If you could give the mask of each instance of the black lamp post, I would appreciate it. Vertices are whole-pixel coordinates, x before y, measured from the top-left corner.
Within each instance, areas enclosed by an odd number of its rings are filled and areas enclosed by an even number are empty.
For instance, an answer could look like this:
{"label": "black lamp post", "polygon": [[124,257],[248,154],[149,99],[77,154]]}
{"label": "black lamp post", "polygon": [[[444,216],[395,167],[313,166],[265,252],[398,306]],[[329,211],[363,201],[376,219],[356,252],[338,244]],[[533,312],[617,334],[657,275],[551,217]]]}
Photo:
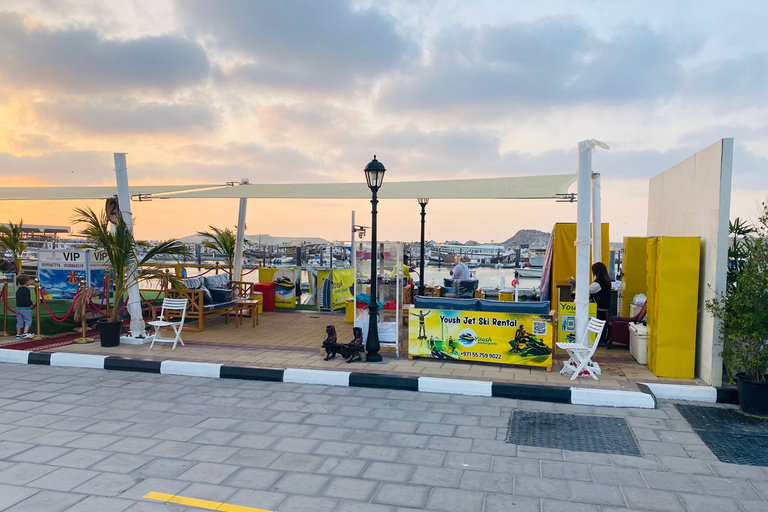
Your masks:
{"label": "black lamp post", "polygon": [[420,264],[420,278],[419,295],[424,297],[425,291],[425,236],[425,208],[429,201],[429,198],[419,198],[418,202],[421,207],[421,241]]}
{"label": "black lamp post", "polygon": [[366,361],[371,362],[378,362],[382,361],[382,357],[379,353],[380,347],[378,332],[378,307],[376,287],[377,283],[377,268],[378,258],[377,235],[377,193],[383,182],[384,174],[386,170],[384,166],[378,161],[375,154],[373,160],[364,168],[367,184],[372,193],[372,215],[371,238],[371,288],[369,310],[369,326],[366,347],[367,354]]}

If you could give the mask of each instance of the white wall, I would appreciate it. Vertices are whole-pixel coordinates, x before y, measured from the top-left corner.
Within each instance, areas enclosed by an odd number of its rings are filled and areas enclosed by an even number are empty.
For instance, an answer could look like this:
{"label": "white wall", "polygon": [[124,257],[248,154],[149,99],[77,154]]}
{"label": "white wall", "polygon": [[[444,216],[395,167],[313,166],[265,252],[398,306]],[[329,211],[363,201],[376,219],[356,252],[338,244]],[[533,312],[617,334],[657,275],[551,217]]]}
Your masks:
{"label": "white wall", "polygon": [[721,348],[718,339],[719,324],[704,308],[705,301],[724,291],[726,285],[728,230],[730,206],[733,145],[733,138],[721,140],[697,153],[650,180],[647,236],[699,236],[702,242],[700,268],[696,365],[696,375],[709,384],[716,386],[722,385],[722,361],[720,355]]}

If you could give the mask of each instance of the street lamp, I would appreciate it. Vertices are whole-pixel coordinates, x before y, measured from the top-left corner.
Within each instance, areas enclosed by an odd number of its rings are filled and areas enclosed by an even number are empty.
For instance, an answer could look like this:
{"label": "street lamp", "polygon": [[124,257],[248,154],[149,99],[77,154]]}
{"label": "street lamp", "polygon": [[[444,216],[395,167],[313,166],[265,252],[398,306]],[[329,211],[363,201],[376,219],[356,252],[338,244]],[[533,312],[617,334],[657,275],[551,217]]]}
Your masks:
{"label": "street lamp", "polygon": [[378,308],[376,288],[377,280],[378,251],[377,244],[377,193],[383,182],[385,167],[374,156],[373,160],[367,164],[364,170],[367,184],[372,193],[372,215],[371,238],[371,281],[369,311],[369,326],[366,347],[367,355],[366,362],[381,362],[383,357],[379,354],[380,346],[378,331]]}
{"label": "street lamp", "polygon": [[424,297],[425,291],[425,226],[425,208],[429,201],[429,198],[419,198],[418,202],[421,207],[421,241],[420,264],[420,278],[419,295]]}

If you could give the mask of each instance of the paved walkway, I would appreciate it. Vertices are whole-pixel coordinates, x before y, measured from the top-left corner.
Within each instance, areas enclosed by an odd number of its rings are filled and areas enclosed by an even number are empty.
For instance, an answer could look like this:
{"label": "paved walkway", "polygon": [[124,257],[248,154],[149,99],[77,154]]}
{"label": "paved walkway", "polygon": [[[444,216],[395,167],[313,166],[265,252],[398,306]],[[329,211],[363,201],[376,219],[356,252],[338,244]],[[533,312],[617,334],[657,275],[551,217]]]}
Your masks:
{"label": "paved walkway", "polygon": [[[150,492],[179,501],[188,498],[281,512],[400,512],[423,510],[447,512],[574,511],[607,512],[623,511],[752,512],[768,510],[768,468],[730,465],[718,461],[669,402],[654,410],[598,408],[511,400],[385,390],[246,381],[236,381],[45,366],[0,364],[0,510],[31,512],[181,511],[201,509],[144,498]],[[505,442],[510,413],[517,409],[626,417],[642,451],[642,457],[615,456],[511,445]]]}
{"label": "paved walkway", "polygon": [[116,348],[101,348],[99,344],[73,345],[51,349],[55,351],[110,355],[155,360],[176,360],[220,363],[230,365],[283,368],[341,369],[346,371],[388,373],[401,375],[445,377],[528,384],[589,387],[637,391],[637,382],[651,382],[699,384],[698,380],[660,379],[632,358],[626,346],[618,346],[611,350],[600,348],[594,359],[601,365],[602,373],[599,382],[587,377],[571,381],[569,376],[559,375],[560,365],[567,357],[565,352],[556,349],[554,370],[550,373],[541,368],[521,367],[488,363],[475,363],[464,361],[449,361],[420,358],[409,360],[403,348],[398,360],[392,347],[384,347],[381,352],[385,360],[381,363],[369,364],[362,362],[348,364],[339,358],[326,362],[318,355],[327,325],[335,324],[340,340],[344,342],[352,340],[352,325],[345,322],[344,315],[312,312],[269,312],[260,316],[259,325],[253,328],[247,320],[237,329],[231,321],[225,325],[223,317],[206,319],[204,332],[182,331],[186,346],[171,351],[171,345],[141,346],[122,345]]}

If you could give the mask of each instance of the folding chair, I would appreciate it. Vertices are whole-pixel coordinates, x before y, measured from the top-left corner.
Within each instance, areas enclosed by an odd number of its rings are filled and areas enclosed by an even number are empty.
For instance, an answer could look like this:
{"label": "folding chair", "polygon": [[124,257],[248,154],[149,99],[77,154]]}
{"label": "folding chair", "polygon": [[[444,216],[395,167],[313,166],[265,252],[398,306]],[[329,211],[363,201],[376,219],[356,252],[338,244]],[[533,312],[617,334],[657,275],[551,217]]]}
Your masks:
{"label": "folding chair", "polygon": [[[586,371],[595,380],[599,380],[590,365],[592,356],[593,356],[599,344],[601,334],[606,322],[590,316],[587,329],[581,341],[577,343],[557,342],[557,347],[567,351],[569,359],[564,365],[560,372],[562,374],[566,372],[569,365],[573,364],[576,368],[573,375],[570,380],[574,380],[580,375],[582,371]],[[591,339],[590,334],[595,334],[595,338],[594,343]]]}
{"label": "folding chair", "polygon": [[[147,322],[148,325],[154,327],[155,331],[154,337],[150,346],[151,349],[155,342],[166,343],[173,343],[172,349],[176,349],[176,344],[179,343],[184,346],[181,336],[181,332],[183,327],[188,299],[176,299],[164,298],[160,316],[156,321]],[[164,327],[170,327],[174,330],[175,338],[162,337],[160,329]],[[171,319],[180,317],[180,320],[171,321]]]}

